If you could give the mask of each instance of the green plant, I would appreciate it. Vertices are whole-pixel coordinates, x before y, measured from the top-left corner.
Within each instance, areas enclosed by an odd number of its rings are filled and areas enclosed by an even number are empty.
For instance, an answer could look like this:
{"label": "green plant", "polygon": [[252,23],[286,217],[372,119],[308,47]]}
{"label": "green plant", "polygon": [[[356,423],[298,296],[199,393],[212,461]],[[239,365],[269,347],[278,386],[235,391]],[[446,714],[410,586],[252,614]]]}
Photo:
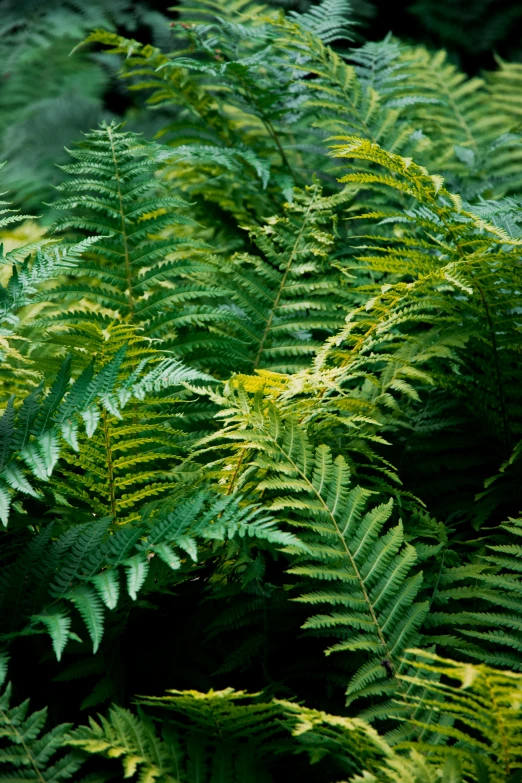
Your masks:
{"label": "green plant", "polygon": [[[394,37],[360,42],[355,23],[364,12],[338,0],[281,11],[244,0],[181,2],[169,32],[151,34],[162,16],[123,2],[84,9],[69,1],[33,11],[23,22],[10,8],[12,80],[0,101],[13,105],[0,137],[11,157],[3,171],[18,203],[46,207],[42,222],[2,202],[0,274],[0,671],[9,665],[13,688],[0,697],[0,780],[69,780],[102,781],[121,778],[170,783],[266,783],[297,779],[312,783],[516,783],[521,774],[519,673],[522,668],[520,469],[522,426],[521,324],[520,65],[500,60],[493,72],[468,77],[448,55]],[[68,149],[51,179],[41,152],[43,182],[33,177],[34,161],[23,153],[37,116],[43,124],[62,123]],[[54,104],[85,83],[91,116],[78,143]],[[128,123],[98,115],[107,72],[117,75]],[[36,102],[34,73],[45,67],[51,83]],[[82,115],[85,93],[67,109]]]}

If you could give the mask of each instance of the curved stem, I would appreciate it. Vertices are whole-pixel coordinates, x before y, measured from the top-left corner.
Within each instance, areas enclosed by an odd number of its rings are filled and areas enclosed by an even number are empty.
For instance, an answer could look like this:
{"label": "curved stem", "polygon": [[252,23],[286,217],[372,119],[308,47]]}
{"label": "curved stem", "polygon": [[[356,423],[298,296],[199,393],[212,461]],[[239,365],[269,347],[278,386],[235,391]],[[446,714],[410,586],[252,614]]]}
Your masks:
{"label": "curved stem", "polygon": [[111,147],[111,151],[113,159],[119,206],[119,210],[121,221],[121,229],[124,252],[125,273],[126,275],[128,303],[131,319],[134,313],[133,287],[132,282],[132,271],[130,261],[130,255],[125,220],[125,216],[123,204],[123,199],[121,189],[121,181],[112,131],[108,126],[107,131]]}
{"label": "curved stem", "polygon": [[263,349],[267,338],[288,277],[289,273],[298,251],[299,247],[308,219],[316,198],[318,186],[315,185],[314,191],[293,246],[287,263],[282,276],[280,282],[275,298],[262,335],[260,340],[258,349],[253,366],[254,371],[258,367],[261,359]]}
{"label": "curved stem", "polygon": [[39,768],[37,763],[26,743],[23,736],[9,718],[9,716],[2,710],[0,710],[0,714],[4,723],[11,726],[12,730],[16,734],[18,743],[23,747],[24,751],[32,766],[35,772],[37,780],[41,783],[47,783]]}

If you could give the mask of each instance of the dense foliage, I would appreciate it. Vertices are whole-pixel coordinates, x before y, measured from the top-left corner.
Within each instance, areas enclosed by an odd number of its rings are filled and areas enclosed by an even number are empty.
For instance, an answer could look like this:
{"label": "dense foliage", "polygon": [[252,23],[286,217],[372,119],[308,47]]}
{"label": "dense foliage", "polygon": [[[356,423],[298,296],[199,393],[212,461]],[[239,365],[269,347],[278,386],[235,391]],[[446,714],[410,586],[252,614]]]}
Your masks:
{"label": "dense foliage", "polygon": [[[13,4],[0,41],[13,62],[13,78],[0,93],[0,138],[7,186],[0,216],[0,523],[0,781],[106,781],[124,778],[162,783],[275,783],[289,779],[317,783],[512,783],[522,780],[522,526],[520,494],[522,479],[522,65],[499,60],[496,69],[468,77],[442,52],[392,37],[371,41],[371,4],[334,0],[285,10],[244,0],[182,2],[170,24],[160,11],[122,0],[81,7],[73,1],[33,6],[22,23]],[[115,78],[127,118],[104,115],[104,92]],[[414,9],[436,33],[441,6],[423,0]],[[40,146],[26,143],[41,122]],[[49,70],[42,93],[34,73]]]}

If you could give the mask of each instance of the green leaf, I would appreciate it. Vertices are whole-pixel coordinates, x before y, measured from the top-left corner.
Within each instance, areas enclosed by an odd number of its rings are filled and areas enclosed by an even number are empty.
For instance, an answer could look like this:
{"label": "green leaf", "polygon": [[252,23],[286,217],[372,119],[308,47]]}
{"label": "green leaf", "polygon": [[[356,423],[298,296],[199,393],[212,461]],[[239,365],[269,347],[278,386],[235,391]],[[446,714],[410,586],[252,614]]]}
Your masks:
{"label": "green leaf", "polygon": [[96,405],[91,405],[89,408],[81,412],[81,416],[84,422],[86,430],[86,433],[89,438],[93,435],[97,428],[100,418],[100,414],[99,410]]}
{"label": "green leaf", "polygon": [[78,436],[78,423],[73,420],[67,420],[63,422],[61,430],[63,438],[72,449],[77,452],[79,451]]}
{"label": "green leaf", "polygon": [[197,562],[198,554],[197,546],[196,542],[193,537],[187,536],[180,536],[182,537],[176,538],[176,542],[191,558],[195,562]]}
{"label": "green leaf", "polygon": [[127,589],[131,599],[136,601],[137,593],[145,581],[149,568],[149,563],[142,553],[138,553],[124,562],[127,576]]}
{"label": "green leaf", "polygon": [[0,483],[0,519],[3,525],[7,527],[11,502],[11,496],[7,487]]}
{"label": "green leaf", "polygon": [[25,477],[23,473],[17,465],[13,461],[4,468],[2,475],[10,486],[14,489],[18,490],[25,494],[29,495],[36,498],[40,496],[40,493],[34,489]]}
{"label": "green leaf", "polygon": [[91,580],[99,594],[104,604],[111,610],[115,608],[118,602],[119,594],[119,579],[117,569],[108,569],[93,577]]}
{"label": "green leaf", "polygon": [[41,451],[45,464],[48,478],[51,475],[60,455],[60,449],[57,431],[56,428],[52,428],[44,433],[39,439],[39,443]]}
{"label": "green leaf", "polygon": [[93,653],[96,653],[102,638],[104,629],[103,624],[104,618],[103,605],[97,593],[92,589],[86,586],[81,586],[63,596],[75,605],[83,619],[93,643]]}
{"label": "green leaf", "polygon": [[181,564],[181,561],[172,548],[168,544],[162,543],[153,546],[152,549],[171,569],[175,570],[179,568]]}
{"label": "green leaf", "polygon": [[44,623],[51,637],[53,647],[57,660],[60,661],[64,649],[69,638],[69,632],[71,624],[71,620],[70,616],[58,610],[52,612],[44,613],[32,616],[32,621]]}
{"label": "green leaf", "polygon": [[31,472],[38,478],[43,481],[47,481],[49,476],[48,467],[36,441],[26,445],[20,453],[20,456],[24,461]]}

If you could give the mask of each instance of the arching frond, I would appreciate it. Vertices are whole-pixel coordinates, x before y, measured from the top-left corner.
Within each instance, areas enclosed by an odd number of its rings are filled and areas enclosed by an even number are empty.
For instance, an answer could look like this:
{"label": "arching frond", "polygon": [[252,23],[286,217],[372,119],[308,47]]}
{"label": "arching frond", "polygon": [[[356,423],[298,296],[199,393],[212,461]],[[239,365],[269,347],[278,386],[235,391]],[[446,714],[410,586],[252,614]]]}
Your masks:
{"label": "arching frond", "polygon": [[60,724],[45,732],[47,720],[47,707],[33,713],[29,712],[29,701],[11,706],[12,688],[9,684],[0,696],[0,780],[6,783],[10,780],[36,781],[40,783],[53,783],[64,780],[72,779],[84,762],[79,752],[64,752],[65,738],[72,724]]}
{"label": "arching frond", "polygon": [[[119,707],[112,708],[108,717],[70,732],[68,743],[89,753],[121,758],[126,777],[149,776],[162,781],[213,781],[217,779],[227,783],[264,783],[273,779],[271,773],[283,756],[292,754],[294,770],[298,754],[309,753],[312,761],[328,750],[342,773],[349,774],[367,764],[372,765],[390,751],[386,744],[364,722],[335,716],[282,700],[260,701],[257,696],[230,689],[205,693],[194,691],[170,691],[164,697],[152,698],[142,697],[139,701],[143,708],[138,716]],[[152,718],[162,714],[163,729],[157,728]]]}
{"label": "arching frond", "polygon": [[0,582],[0,609],[5,630],[1,635],[5,643],[22,635],[46,633],[51,637],[54,653],[59,661],[70,638],[78,639],[71,622],[78,622],[71,610],[76,608],[91,639],[94,653],[98,650],[104,631],[106,610],[115,610],[123,593],[133,601],[146,584],[154,584],[155,574],[163,562],[170,570],[186,572],[198,558],[198,542],[224,541],[235,537],[264,540],[276,546],[302,546],[296,537],[280,529],[271,515],[252,505],[241,505],[237,498],[217,496],[201,491],[184,501],[177,500],[163,501],[159,507],[152,505],[141,519],[118,530],[108,517],[77,525],[57,536],[52,525],[47,525],[40,533],[26,536],[20,553],[3,572]]}
{"label": "arching frond", "polygon": [[[522,767],[521,728],[519,701],[520,686],[522,675],[482,666],[474,666],[441,658],[430,652],[414,650],[412,664],[416,673],[415,677],[403,676],[404,682],[416,682],[422,674],[436,674],[437,678],[422,682],[427,694],[422,698],[422,706],[429,704],[436,711],[444,715],[447,719],[438,723],[435,736],[453,741],[447,745],[440,742],[420,743],[417,747],[427,753],[430,763],[441,764],[448,758],[455,758],[459,763],[465,780],[493,780],[505,783]],[[417,706],[418,700],[414,694],[408,701],[410,705]]]}
{"label": "arching frond", "polygon": [[220,373],[240,369],[245,371],[267,367],[280,372],[292,372],[307,365],[327,335],[335,332],[343,323],[351,296],[337,268],[328,260],[336,241],[334,234],[336,213],[350,196],[324,197],[317,182],[302,191],[296,191],[292,203],[286,204],[283,213],[267,218],[263,225],[250,228],[250,239],[257,252],[235,254],[228,260],[219,255],[200,258],[186,264],[182,272],[188,281],[179,290],[179,297],[188,303],[179,316],[162,313],[151,325],[152,334],[160,334],[172,324],[181,334],[175,348],[186,360],[204,367],[218,366]]}
{"label": "arching frond", "polygon": [[[85,253],[82,264],[70,273],[71,282],[46,290],[41,296],[42,301],[74,301],[81,306],[68,317],[72,321],[85,320],[88,311],[92,320],[94,305],[100,317],[116,315],[137,326],[145,326],[157,308],[167,308],[171,293],[170,288],[164,284],[171,276],[174,263],[171,257],[183,240],[166,231],[172,226],[186,225],[192,221],[179,211],[186,205],[182,201],[164,193],[155,192],[154,174],[155,166],[147,145],[135,134],[123,132],[118,125],[109,124],[87,134],[85,140],[69,153],[76,161],[63,169],[73,177],[58,187],[65,196],[53,206],[67,214],[56,223],[55,231],[85,232],[99,239],[89,253]],[[54,320],[65,321],[68,316],[61,314]]]}
{"label": "arching frond", "polygon": [[422,583],[422,574],[414,569],[417,558],[415,549],[405,543],[402,522],[388,529],[387,523],[392,512],[392,501],[369,508],[372,492],[351,484],[348,466],[341,456],[335,459],[326,444],[315,448],[309,440],[305,429],[290,419],[283,421],[274,405],[265,409],[259,399],[251,407],[240,393],[237,403],[222,413],[229,423],[217,436],[233,443],[239,457],[224,465],[223,476],[233,471],[232,480],[256,493],[261,493],[265,504],[298,530],[308,551],[302,555],[292,551],[294,563],[288,571],[304,581],[299,601],[325,610],[308,618],[304,627],[337,640],[325,652],[364,652],[363,662],[358,666],[347,689],[348,703],[362,696],[392,695],[397,687],[396,673],[401,670],[400,658],[411,640],[415,639],[428,610],[428,604],[415,602]]}

